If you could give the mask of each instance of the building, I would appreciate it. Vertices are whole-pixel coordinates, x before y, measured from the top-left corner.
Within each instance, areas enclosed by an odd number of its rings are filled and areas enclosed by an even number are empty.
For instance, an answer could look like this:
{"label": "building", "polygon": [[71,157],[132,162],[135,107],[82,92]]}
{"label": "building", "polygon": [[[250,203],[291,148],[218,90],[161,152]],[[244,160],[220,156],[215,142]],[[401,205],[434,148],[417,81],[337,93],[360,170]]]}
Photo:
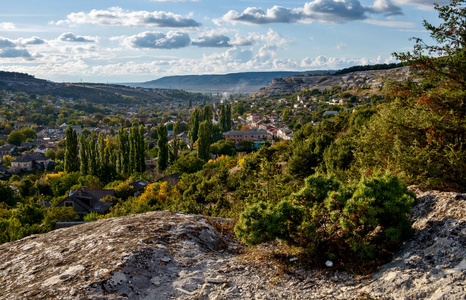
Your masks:
{"label": "building", "polygon": [[271,139],[271,134],[266,131],[267,130],[261,129],[256,129],[258,130],[244,131],[228,131],[230,132],[223,133],[224,138],[226,139],[235,141],[236,143],[241,142],[245,140],[267,140]]}
{"label": "building", "polygon": [[61,207],[73,207],[77,214],[85,215],[91,212],[103,213],[107,212],[109,208],[114,204],[111,202],[102,201],[103,198],[107,196],[114,196],[116,192],[112,189],[106,190],[86,190],[85,187],[82,187],[77,190],[70,190],[68,197],[61,202],[56,206]]}
{"label": "building", "polygon": [[41,169],[45,170],[48,166],[51,161],[51,159],[42,155],[38,154],[27,154],[17,158],[17,159],[11,162],[11,166],[10,170],[13,172],[18,172],[23,170],[26,171],[32,171],[37,169]]}

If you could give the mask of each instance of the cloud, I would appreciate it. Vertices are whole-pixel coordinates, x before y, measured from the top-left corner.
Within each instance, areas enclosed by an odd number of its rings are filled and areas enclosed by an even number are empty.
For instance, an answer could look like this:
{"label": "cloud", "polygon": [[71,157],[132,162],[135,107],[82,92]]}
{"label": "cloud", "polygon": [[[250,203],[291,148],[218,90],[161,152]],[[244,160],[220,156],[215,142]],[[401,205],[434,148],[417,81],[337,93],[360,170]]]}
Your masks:
{"label": "cloud", "polygon": [[0,30],[8,30],[15,29],[16,27],[14,23],[8,22],[0,22]]}
{"label": "cloud", "polygon": [[128,11],[118,7],[114,7],[107,10],[92,10],[88,13],[82,12],[72,13],[67,16],[67,19],[56,22],[57,25],[66,24],[90,24],[114,26],[145,27],[169,27],[173,28],[188,27],[198,27],[202,25],[191,18],[175,14],[170,12],[156,11],[152,12],[144,11]]}
{"label": "cloud", "polygon": [[377,13],[383,13],[387,16],[403,15],[403,13],[400,7],[395,5],[389,0],[376,0],[371,8],[372,12]]}
{"label": "cloud", "polygon": [[450,3],[450,1],[448,0],[393,0],[396,4],[403,5],[414,5],[423,10],[432,10],[434,7],[434,3],[436,3],[440,5],[446,5]]}
{"label": "cloud", "polygon": [[378,14],[384,14],[387,16],[393,16],[402,14],[401,8],[395,5],[389,0],[376,0],[373,6],[363,6],[359,0],[314,0],[304,4],[303,8],[298,8],[292,9],[279,6],[275,6],[265,11],[261,8],[253,7],[248,7],[242,12],[231,10],[222,17],[212,21],[218,25],[225,23],[242,23],[260,25],[274,23],[309,23],[313,22],[334,23],[341,23],[358,20],[364,20],[368,18],[367,13]]}
{"label": "cloud", "polygon": [[88,37],[81,36],[77,36],[70,32],[66,33],[63,33],[58,39],[58,40],[68,42],[72,42],[89,43],[93,43],[97,42],[93,39]]}
{"label": "cloud", "polygon": [[336,46],[336,49],[340,50],[347,47],[347,44],[342,42],[340,43]]}
{"label": "cloud", "polygon": [[6,49],[1,52],[0,53],[0,57],[5,58],[18,58],[33,59],[32,55],[25,49]]}
{"label": "cloud", "polygon": [[204,47],[229,47],[233,46],[230,43],[230,38],[222,34],[220,34],[213,32],[214,33],[209,33],[201,35],[198,40],[193,40],[192,43],[193,46]]}
{"label": "cloud", "polygon": [[38,45],[45,44],[45,40],[42,39],[38,37],[33,36],[35,37],[27,38],[22,38],[18,40],[19,43],[23,45]]}
{"label": "cloud", "polygon": [[189,35],[185,33],[179,32],[171,31],[166,34],[159,32],[144,32],[134,36],[127,37],[123,40],[126,44],[133,48],[163,49],[174,49],[186,47],[190,45],[191,41]]}
{"label": "cloud", "polygon": [[5,48],[9,48],[14,47],[17,45],[14,42],[8,39],[1,37],[0,38],[0,49]]}
{"label": "cloud", "polygon": [[256,43],[253,37],[251,36],[243,36],[237,33],[235,35],[235,39],[230,42],[230,45],[239,46],[250,46]]}
{"label": "cloud", "polygon": [[415,28],[417,25],[415,23],[409,22],[389,21],[384,21],[378,20],[368,19],[364,21],[366,23],[378,26],[390,27],[397,28]]}

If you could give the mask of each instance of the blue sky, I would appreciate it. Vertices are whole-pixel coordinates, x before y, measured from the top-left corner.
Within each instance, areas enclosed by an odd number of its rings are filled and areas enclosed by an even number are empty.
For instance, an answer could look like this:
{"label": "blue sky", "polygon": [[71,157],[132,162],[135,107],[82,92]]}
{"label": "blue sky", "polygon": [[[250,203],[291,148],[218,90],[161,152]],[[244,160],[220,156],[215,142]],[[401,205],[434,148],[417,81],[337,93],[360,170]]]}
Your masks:
{"label": "blue sky", "polygon": [[125,1],[93,0],[70,1],[56,0],[22,0],[3,3],[0,12],[0,70],[22,72],[53,81],[122,82],[146,81],[170,75],[205,74],[220,74],[245,71],[312,70],[338,69],[354,65],[396,62],[391,53],[411,50],[413,45],[412,37],[430,38],[421,25],[424,19],[435,24],[437,20],[437,13],[433,8],[433,2],[442,3],[446,0],[320,0],[301,1],[291,0],[274,1],[264,0],[190,0],[129,0]]}

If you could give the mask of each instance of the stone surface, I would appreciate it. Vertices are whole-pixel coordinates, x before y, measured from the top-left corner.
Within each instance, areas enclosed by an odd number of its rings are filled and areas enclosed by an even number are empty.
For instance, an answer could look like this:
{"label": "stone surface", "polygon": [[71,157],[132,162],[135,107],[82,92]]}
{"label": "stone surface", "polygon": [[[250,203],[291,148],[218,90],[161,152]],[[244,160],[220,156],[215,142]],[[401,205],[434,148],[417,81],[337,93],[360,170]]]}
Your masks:
{"label": "stone surface", "polygon": [[284,268],[272,260],[264,259],[263,253],[274,251],[275,244],[264,245],[252,251],[237,252],[244,247],[230,236],[217,232],[214,227],[232,220],[209,218],[165,211],[135,215],[98,221],[30,237],[0,246],[0,281],[1,299],[360,299],[364,297],[373,297],[367,299],[466,299],[466,273],[466,194],[425,191],[418,187],[412,187],[418,195],[418,201],[411,216],[415,230],[414,236],[404,244],[393,260],[369,278],[332,270],[306,270],[299,267],[299,257],[290,257],[288,266]]}
{"label": "stone surface", "polygon": [[385,79],[396,80],[402,80],[408,78],[409,74],[409,67],[402,67],[393,69],[385,70],[359,71],[341,75],[327,75],[305,76],[282,78],[275,79],[269,84],[252,95],[256,97],[260,97],[284,94],[291,93],[295,93],[301,90],[308,89],[317,89],[321,91],[326,89],[330,89],[335,86],[338,86],[344,89],[353,89],[367,87],[367,86],[373,89],[378,89],[383,86],[383,82]]}

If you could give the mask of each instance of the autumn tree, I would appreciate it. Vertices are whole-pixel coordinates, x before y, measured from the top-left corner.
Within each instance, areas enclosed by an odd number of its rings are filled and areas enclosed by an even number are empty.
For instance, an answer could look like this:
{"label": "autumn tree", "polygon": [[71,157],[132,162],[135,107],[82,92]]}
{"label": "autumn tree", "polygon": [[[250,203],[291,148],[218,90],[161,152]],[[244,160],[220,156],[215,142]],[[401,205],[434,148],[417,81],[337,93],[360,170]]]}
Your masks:
{"label": "autumn tree", "polygon": [[421,39],[416,38],[413,52],[394,54],[402,61],[416,71],[415,76],[419,78],[418,82],[411,80],[399,83],[392,83],[386,92],[390,103],[381,106],[377,115],[361,140],[358,156],[362,169],[378,168],[391,170],[403,176],[407,182],[421,183],[431,188],[464,190],[466,183],[466,125],[465,121],[466,103],[466,9],[464,0],[452,0],[447,6],[435,6],[443,23],[437,26],[424,20],[424,26],[430,33],[431,37],[436,41],[436,45],[429,45]]}

